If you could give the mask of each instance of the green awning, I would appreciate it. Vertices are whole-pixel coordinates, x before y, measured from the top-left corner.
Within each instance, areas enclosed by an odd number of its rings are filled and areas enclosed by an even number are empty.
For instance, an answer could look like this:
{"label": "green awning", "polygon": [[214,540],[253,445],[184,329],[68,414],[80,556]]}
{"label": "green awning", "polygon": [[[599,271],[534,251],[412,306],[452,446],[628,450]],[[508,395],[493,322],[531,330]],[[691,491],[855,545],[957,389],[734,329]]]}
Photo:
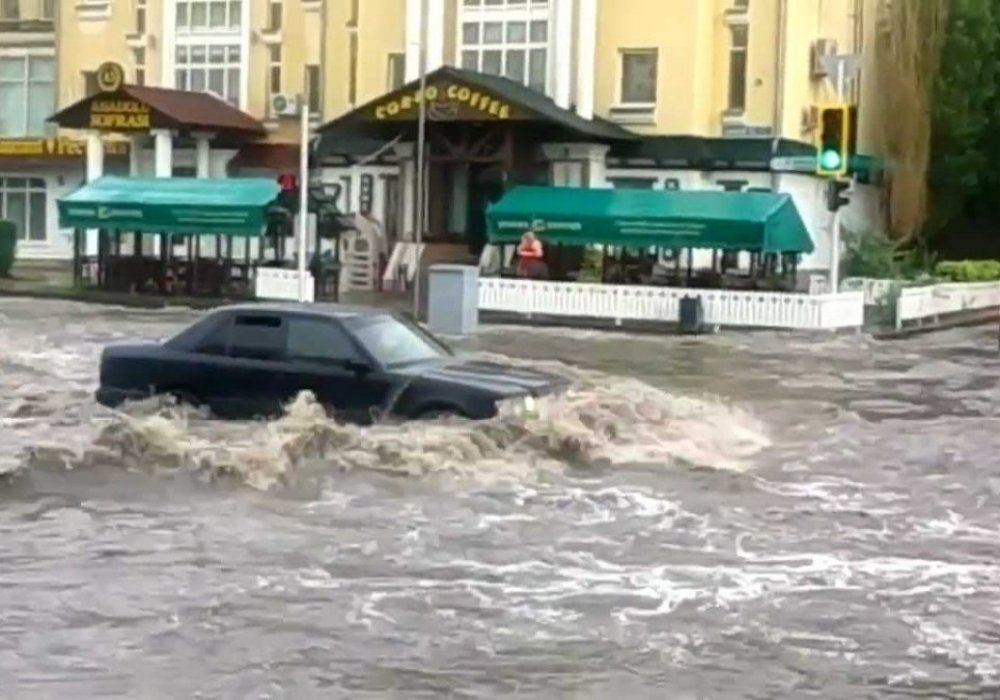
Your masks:
{"label": "green awning", "polygon": [[206,179],[182,178],[149,178],[105,176],[85,185],[58,201],[60,228],[90,228],[177,234],[219,234],[251,237],[262,235],[266,223],[266,210],[280,192],[276,181],[262,178]]}
{"label": "green awning", "polygon": [[598,244],[631,247],[689,248],[787,253],[811,253],[815,248],[791,195],[771,192],[752,192],[603,189],[521,186],[513,189],[486,211],[491,243],[517,242],[528,228],[537,232],[543,242],[577,245]]}

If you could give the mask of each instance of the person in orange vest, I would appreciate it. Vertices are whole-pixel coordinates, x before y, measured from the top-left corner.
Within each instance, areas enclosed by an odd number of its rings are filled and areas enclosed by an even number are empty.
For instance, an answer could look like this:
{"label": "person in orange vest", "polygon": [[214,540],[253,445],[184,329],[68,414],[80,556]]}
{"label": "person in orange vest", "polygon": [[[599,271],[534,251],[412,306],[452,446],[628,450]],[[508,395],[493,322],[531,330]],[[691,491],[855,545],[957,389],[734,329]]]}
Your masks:
{"label": "person in orange vest", "polygon": [[526,278],[545,278],[544,250],[542,244],[531,230],[524,233],[517,249],[518,261],[518,276]]}

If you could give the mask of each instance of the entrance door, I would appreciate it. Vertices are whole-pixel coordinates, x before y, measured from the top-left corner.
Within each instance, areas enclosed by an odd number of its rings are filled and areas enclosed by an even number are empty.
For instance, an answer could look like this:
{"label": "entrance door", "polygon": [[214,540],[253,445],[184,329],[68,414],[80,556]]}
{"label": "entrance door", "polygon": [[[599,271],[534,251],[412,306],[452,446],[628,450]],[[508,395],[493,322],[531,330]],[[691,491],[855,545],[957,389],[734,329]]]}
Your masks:
{"label": "entrance door", "polygon": [[467,238],[470,251],[478,257],[487,243],[486,209],[490,204],[499,200],[504,194],[504,186],[502,169],[499,164],[490,164],[486,165],[475,165],[470,168],[470,175],[468,193],[468,211]]}

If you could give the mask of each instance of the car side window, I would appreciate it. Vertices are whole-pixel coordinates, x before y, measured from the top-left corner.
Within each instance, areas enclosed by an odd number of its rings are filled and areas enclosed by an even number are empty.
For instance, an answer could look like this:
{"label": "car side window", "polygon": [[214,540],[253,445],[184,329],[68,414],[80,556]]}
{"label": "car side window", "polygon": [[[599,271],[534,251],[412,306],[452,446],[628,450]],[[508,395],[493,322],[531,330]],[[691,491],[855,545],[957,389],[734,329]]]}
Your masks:
{"label": "car side window", "polygon": [[193,351],[199,354],[222,356],[227,355],[230,330],[232,325],[231,320],[227,319],[219,323],[202,338],[197,344]]}
{"label": "car side window", "polygon": [[289,359],[335,362],[358,359],[358,353],[350,338],[344,330],[330,319],[304,318],[289,318],[288,323],[286,354]]}
{"label": "car side window", "polygon": [[244,314],[234,318],[229,340],[229,356],[262,360],[271,360],[282,359],[285,347],[285,328],[280,316],[264,314]]}

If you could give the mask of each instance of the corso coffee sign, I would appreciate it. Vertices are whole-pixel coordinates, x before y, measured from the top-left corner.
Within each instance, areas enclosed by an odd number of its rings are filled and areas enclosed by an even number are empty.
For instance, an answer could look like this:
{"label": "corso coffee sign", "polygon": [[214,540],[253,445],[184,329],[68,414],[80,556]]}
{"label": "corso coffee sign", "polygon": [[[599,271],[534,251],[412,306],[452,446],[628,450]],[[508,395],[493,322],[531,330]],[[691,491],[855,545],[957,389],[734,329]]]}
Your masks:
{"label": "corso coffee sign", "polygon": [[138,101],[125,99],[98,99],[91,104],[90,113],[90,127],[96,129],[115,131],[149,130],[151,126],[149,106]]}
{"label": "corso coffee sign", "polygon": [[428,118],[435,120],[466,119],[471,120],[505,120],[516,118],[512,105],[502,99],[488,93],[458,84],[429,85],[425,89],[399,95],[383,101],[374,107],[374,119],[379,120],[406,120],[416,118],[419,105],[426,100]]}

